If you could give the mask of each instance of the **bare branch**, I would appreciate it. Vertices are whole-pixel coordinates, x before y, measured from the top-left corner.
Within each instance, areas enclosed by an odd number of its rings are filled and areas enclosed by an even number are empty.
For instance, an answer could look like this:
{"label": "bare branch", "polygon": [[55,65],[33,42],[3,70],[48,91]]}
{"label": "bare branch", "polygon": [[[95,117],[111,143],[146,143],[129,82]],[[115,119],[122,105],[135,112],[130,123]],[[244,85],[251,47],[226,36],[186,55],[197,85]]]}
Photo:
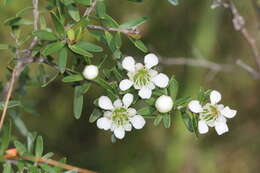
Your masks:
{"label": "bare branch", "polygon": [[246,71],[255,79],[260,79],[260,73],[258,72],[253,68],[247,64],[245,63],[241,60],[237,60],[236,63],[236,64]]}
{"label": "bare branch", "polygon": [[134,34],[135,35],[139,35],[140,33],[140,31],[136,29],[128,29],[112,28],[106,28],[101,26],[93,25],[88,25],[87,28],[93,30],[99,30],[111,32],[118,32],[128,35]]}
{"label": "bare branch", "polygon": [[[34,23],[34,31],[37,31],[38,30],[39,18],[39,6],[38,8],[39,4],[39,1],[37,0],[32,0],[34,11],[33,9]],[[32,42],[31,43],[29,47],[29,51],[30,50],[37,44],[38,40],[38,38],[36,37],[34,37]]]}
{"label": "bare branch", "polygon": [[83,16],[86,17],[84,16],[89,16],[94,9],[96,5],[97,1],[98,0],[94,0],[89,8],[86,9]]}
{"label": "bare branch", "polygon": [[233,65],[225,64],[218,64],[214,62],[203,59],[186,58],[184,57],[179,57],[175,58],[163,58],[161,61],[162,64],[167,65],[187,65],[201,67],[206,68],[210,70],[218,72],[221,71],[229,72],[233,70],[234,68],[234,66]]}

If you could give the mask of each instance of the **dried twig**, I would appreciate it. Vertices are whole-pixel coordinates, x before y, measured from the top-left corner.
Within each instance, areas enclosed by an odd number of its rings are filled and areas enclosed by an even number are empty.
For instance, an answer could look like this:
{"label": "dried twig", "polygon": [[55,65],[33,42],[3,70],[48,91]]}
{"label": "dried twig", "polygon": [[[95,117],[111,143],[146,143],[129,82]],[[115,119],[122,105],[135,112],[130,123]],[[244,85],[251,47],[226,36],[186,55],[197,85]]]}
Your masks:
{"label": "dried twig", "polygon": [[260,79],[260,73],[250,66],[242,61],[243,60],[238,60],[237,59],[236,64],[246,71],[255,79]]}
{"label": "dried twig", "polygon": [[135,35],[139,35],[140,33],[140,31],[136,29],[128,29],[112,28],[106,28],[101,26],[93,25],[88,25],[87,28],[90,29],[95,30],[99,30],[111,32],[118,32],[128,35],[134,34]]}
{"label": "dried twig", "polygon": [[89,16],[94,9],[96,5],[97,1],[98,0],[94,0],[89,8],[86,9],[83,15],[85,18],[85,16]]}

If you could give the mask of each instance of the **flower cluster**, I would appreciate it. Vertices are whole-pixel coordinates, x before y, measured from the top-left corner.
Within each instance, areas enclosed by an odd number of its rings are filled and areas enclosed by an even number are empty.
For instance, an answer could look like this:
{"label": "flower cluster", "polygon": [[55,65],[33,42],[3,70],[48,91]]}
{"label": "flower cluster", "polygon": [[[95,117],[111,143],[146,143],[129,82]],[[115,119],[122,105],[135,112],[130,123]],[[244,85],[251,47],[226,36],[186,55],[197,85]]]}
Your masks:
{"label": "flower cluster", "polygon": [[229,131],[227,124],[227,119],[225,118],[232,118],[236,115],[237,111],[231,109],[227,106],[221,105],[223,104],[218,104],[221,100],[221,94],[217,91],[213,90],[210,94],[210,103],[206,103],[205,105],[201,105],[199,101],[197,100],[193,100],[188,104],[189,110],[196,114],[199,114],[199,118],[198,127],[199,133],[204,134],[208,132],[209,131],[209,127],[214,127],[218,135],[221,135]]}

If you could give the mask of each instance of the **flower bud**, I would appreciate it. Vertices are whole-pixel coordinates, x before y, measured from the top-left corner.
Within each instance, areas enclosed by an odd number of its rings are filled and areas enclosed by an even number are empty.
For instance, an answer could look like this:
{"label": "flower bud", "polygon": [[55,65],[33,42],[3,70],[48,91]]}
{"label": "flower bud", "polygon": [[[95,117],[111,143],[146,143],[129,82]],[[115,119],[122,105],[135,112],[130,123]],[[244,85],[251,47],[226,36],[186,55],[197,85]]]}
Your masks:
{"label": "flower bud", "polygon": [[172,110],[173,106],[173,101],[171,97],[164,95],[160,96],[156,101],[155,106],[157,110],[161,113],[166,113]]}
{"label": "flower bud", "polygon": [[84,68],[83,75],[86,79],[91,80],[95,79],[98,75],[99,71],[97,66],[93,65],[88,65]]}

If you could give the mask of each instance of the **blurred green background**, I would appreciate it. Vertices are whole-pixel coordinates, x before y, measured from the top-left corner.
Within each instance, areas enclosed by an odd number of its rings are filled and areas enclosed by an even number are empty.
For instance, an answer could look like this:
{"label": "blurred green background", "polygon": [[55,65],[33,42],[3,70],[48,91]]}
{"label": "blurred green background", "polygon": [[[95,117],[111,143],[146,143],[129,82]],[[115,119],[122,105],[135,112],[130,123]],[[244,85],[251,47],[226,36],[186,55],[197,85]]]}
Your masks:
{"label": "blurred green background", "polygon": [[[174,116],[171,129],[165,129],[161,126],[154,127],[152,121],[147,120],[147,124],[143,130],[136,130],[126,135],[125,139],[114,144],[110,140],[110,133],[97,129],[96,124],[89,124],[88,119],[93,109],[92,101],[104,92],[93,86],[85,97],[84,116],[79,120],[74,120],[72,111],[73,99],[73,88],[67,84],[62,83],[59,78],[44,88],[33,86],[27,88],[28,94],[24,100],[34,103],[41,116],[36,116],[25,113],[21,117],[30,131],[37,131],[45,137],[45,152],[52,151],[56,153],[55,158],[68,157],[68,162],[77,166],[106,173],[132,173],[136,172],[169,173],[258,173],[260,169],[260,108],[260,83],[238,67],[234,71],[228,72],[220,72],[209,81],[208,76],[210,71],[203,68],[180,65],[182,66],[161,66],[161,70],[170,75],[175,75],[180,83],[180,91],[179,96],[195,95],[201,86],[218,90],[223,94],[223,103],[238,110],[237,116],[228,122],[230,132],[222,136],[218,136],[213,128],[209,133],[198,138],[187,131],[179,115]],[[180,5],[175,7],[171,5],[165,0],[147,0],[143,3],[132,3],[125,0],[107,0],[108,13],[120,22],[127,21],[142,16],[149,16],[150,20],[142,28],[143,40],[150,50],[163,58],[186,57],[203,58],[220,63],[235,64],[235,59],[240,59],[254,66],[253,56],[247,44],[238,31],[234,31],[231,20],[232,16],[227,10],[219,9],[211,10],[211,0],[181,0]],[[0,6],[0,43],[13,43],[9,33],[9,28],[2,24],[5,19],[13,16],[18,10],[30,5],[30,0],[15,0],[6,7]],[[258,39],[258,19],[251,2],[236,0],[235,3],[247,22],[247,26],[251,33]],[[135,48],[126,38],[122,50],[124,54],[141,58],[145,55]],[[10,54],[6,51],[1,51],[0,65],[1,63],[0,76],[1,81],[5,81],[7,72],[6,67]]]}

